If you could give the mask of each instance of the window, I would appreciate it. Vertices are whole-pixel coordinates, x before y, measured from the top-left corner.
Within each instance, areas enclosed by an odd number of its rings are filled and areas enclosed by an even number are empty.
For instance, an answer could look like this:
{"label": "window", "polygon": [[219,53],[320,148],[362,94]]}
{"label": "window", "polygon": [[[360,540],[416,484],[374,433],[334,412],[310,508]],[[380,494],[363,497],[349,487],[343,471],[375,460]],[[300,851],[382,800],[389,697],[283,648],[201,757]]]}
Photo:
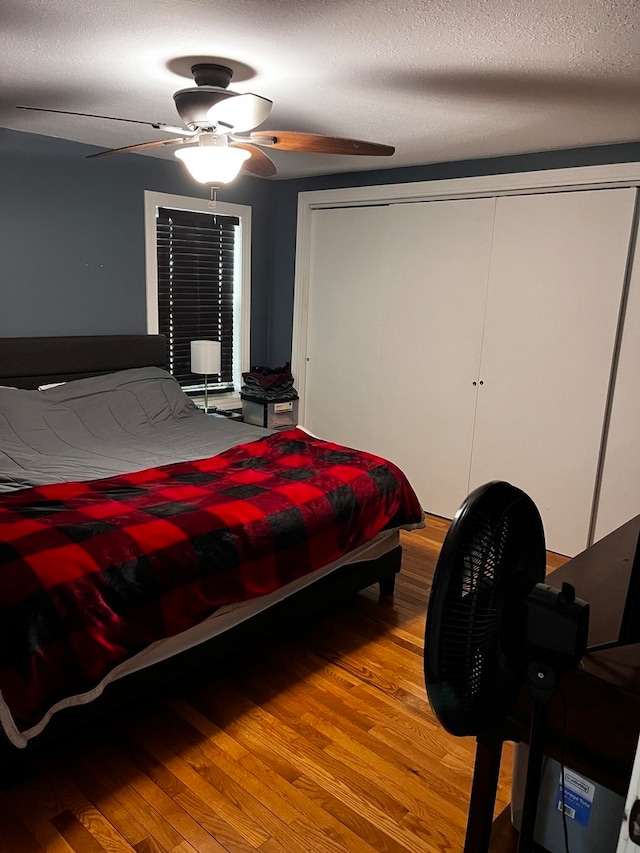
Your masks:
{"label": "window", "polygon": [[212,210],[207,200],[145,192],[147,278],[147,332],[165,334],[167,338],[169,369],[186,391],[196,393],[204,388],[204,377],[190,373],[190,341],[197,339],[220,340],[222,367],[218,383],[209,381],[209,388],[219,395],[215,405],[224,405],[224,399],[236,399],[243,371],[249,369],[249,331],[250,207],[219,203]]}

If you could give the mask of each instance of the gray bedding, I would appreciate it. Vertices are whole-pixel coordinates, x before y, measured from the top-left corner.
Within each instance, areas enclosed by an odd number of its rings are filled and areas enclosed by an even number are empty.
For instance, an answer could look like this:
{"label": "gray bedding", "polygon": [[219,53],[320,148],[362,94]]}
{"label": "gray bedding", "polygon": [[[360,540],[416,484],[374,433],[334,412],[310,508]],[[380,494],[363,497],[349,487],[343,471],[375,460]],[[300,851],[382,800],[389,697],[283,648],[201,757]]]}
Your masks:
{"label": "gray bedding", "polygon": [[0,387],[0,493],[36,485],[68,481],[95,479],[184,460],[210,457],[240,443],[251,441],[268,434],[268,430],[208,415],[198,408],[169,373],[158,367],[132,369],[93,378],[73,381],[44,391],[31,391]]}

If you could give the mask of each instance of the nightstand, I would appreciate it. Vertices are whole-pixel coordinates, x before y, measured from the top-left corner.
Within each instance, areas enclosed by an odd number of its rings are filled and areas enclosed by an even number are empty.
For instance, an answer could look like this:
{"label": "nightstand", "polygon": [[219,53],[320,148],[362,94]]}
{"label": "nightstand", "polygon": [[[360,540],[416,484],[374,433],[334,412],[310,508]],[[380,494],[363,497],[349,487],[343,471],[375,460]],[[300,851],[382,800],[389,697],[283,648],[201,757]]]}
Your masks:
{"label": "nightstand", "polygon": [[231,409],[227,410],[219,409],[206,413],[210,416],[228,419],[230,420],[243,421],[243,413],[241,409]]}
{"label": "nightstand", "polygon": [[254,425],[276,430],[291,428],[297,426],[298,408],[298,398],[284,401],[266,401],[248,398],[242,395],[242,413],[244,421]]}

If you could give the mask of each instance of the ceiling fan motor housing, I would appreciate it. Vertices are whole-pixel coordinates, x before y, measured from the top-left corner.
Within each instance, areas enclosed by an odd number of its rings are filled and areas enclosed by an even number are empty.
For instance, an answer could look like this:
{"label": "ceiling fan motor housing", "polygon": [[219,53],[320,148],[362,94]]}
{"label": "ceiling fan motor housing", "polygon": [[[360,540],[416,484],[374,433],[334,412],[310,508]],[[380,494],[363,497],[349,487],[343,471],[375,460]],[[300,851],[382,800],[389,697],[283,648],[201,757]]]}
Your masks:
{"label": "ceiling fan motor housing", "polygon": [[178,113],[187,126],[192,130],[202,127],[208,127],[211,123],[208,117],[208,111],[218,103],[237,94],[227,89],[233,75],[232,69],[226,66],[210,63],[200,63],[192,66],[191,70],[196,86],[180,90],[174,93],[173,97]]}
{"label": "ceiling fan motor housing", "polygon": [[183,121],[190,129],[205,128],[211,126],[211,121],[208,116],[209,110],[218,103],[232,97],[236,94],[220,87],[208,86],[185,89],[175,92],[173,96],[177,111]]}

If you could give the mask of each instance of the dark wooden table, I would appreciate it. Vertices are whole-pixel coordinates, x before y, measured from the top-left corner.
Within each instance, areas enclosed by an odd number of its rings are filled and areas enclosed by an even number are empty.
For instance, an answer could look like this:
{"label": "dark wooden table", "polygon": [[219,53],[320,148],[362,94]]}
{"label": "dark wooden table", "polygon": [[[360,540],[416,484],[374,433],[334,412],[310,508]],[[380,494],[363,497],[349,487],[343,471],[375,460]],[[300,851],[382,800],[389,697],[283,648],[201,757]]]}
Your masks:
{"label": "dark wooden table", "polygon": [[[640,643],[622,648],[606,650],[586,655],[577,670],[564,675],[562,682],[567,708],[565,729],[562,698],[557,694],[549,707],[546,753],[557,760],[561,758],[561,746],[564,739],[563,754],[565,764],[583,775],[621,795],[626,796],[640,729]],[[589,646],[617,639],[632,563],[640,530],[639,515],[547,576],[546,583],[559,589],[565,580],[575,587],[577,596],[590,603]],[[528,741],[531,701],[525,687],[509,719],[510,733],[518,740]],[[504,814],[493,829],[491,853],[504,853],[516,849],[517,834],[506,827]]]}

